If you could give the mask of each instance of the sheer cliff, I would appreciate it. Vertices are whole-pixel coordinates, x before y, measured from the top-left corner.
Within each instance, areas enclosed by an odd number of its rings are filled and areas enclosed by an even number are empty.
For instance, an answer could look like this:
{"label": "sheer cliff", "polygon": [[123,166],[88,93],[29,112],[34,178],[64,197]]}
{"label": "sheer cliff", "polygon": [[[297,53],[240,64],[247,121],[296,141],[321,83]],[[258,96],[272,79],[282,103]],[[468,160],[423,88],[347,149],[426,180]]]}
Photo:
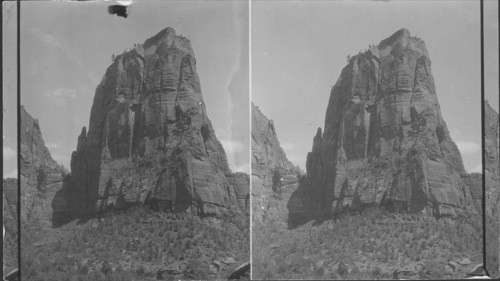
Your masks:
{"label": "sheer cliff", "polygon": [[424,41],[411,35],[408,30],[402,29],[368,50],[351,57],[331,91],[325,118],[324,129],[319,128],[313,140],[312,150],[307,156],[307,179],[289,203],[292,215],[290,220],[298,220],[312,216],[326,216],[348,209],[360,209],[370,205],[379,205],[395,210],[402,210],[413,213],[426,213],[438,216],[454,216],[461,212],[480,213],[474,203],[470,187],[466,184],[469,176],[465,171],[459,150],[451,138],[446,123],[442,117],[431,67],[431,61]]}
{"label": "sheer cliff", "polygon": [[180,212],[185,211],[198,214],[219,214],[226,211],[244,212],[244,197],[249,193],[248,180],[237,180],[243,175],[233,174],[229,168],[225,152],[217,138],[207,114],[196,66],[196,59],[189,39],[176,35],[174,28],[167,28],[128,51],[115,57],[96,90],[90,116],[89,129],[83,128],[71,160],[71,182],[68,189],[74,216],[92,214],[110,207],[120,208],[135,204],[145,204],[159,210]]}
{"label": "sheer cliff", "polygon": [[485,266],[490,276],[498,278],[500,271],[500,235],[500,178],[499,145],[499,115],[491,106],[488,102],[485,102],[485,111],[483,116],[484,120],[484,138],[485,144],[484,148],[485,164],[484,170],[485,172],[485,204],[486,222],[484,230],[486,234],[486,264]]}
{"label": "sheer cliff", "polygon": [[21,217],[22,221],[32,225],[35,224],[43,228],[52,227],[54,218],[57,219],[61,212],[66,212],[67,205],[63,198],[56,196],[63,186],[64,178],[67,172],[65,168],[57,163],[52,157],[43,139],[38,120],[34,118],[21,106],[20,134],[21,132],[20,145],[20,155],[21,169],[20,173],[21,191]]}
{"label": "sheer cliff", "polygon": [[[279,142],[273,121],[268,119],[260,110],[259,108],[252,103],[252,128],[251,132],[252,138],[252,190],[253,200],[252,207],[254,211],[254,219],[258,221],[262,221],[264,214],[275,215],[278,213],[282,213],[286,214],[286,204],[291,193],[296,190],[298,183],[298,178],[303,172],[289,161]],[[282,179],[280,191],[276,190],[277,186],[273,179],[274,172],[279,174]],[[270,205],[276,206],[270,203],[274,194],[275,196],[279,191],[281,199],[276,197],[278,206],[277,209],[270,209]],[[280,203],[285,204],[280,208]]]}

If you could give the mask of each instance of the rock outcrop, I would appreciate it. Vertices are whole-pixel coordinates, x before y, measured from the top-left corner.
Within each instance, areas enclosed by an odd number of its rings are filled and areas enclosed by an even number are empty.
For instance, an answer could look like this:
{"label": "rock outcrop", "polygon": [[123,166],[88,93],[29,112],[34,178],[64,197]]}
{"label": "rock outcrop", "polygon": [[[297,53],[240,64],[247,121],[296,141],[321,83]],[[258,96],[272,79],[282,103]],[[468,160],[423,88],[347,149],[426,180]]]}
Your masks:
{"label": "rock outcrop", "polygon": [[21,190],[21,220],[30,224],[36,224],[41,227],[52,227],[53,223],[53,218],[58,215],[58,212],[64,212],[67,204],[64,201],[53,210],[53,201],[56,194],[62,189],[63,183],[63,178],[67,172],[64,167],[58,164],[51,156],[49,151],[45,145],[38,120],[34,118],[21,106],[21,116],[20,129],[21,137],[20,142],[21,170],[20,174]]}
{"label": "rock outcrop", "polygon": [[499,141],[499,114],[490,106],[488,102],[485,102],[485,111],[483,116],[484,120],[484,141],[485,165],[484,169],[485,173],[485,203],[486,223],[485,227],[487,248],[486,246],[486,269],[491,277],[499,278],[500,272],[500,194],[500,174]]}
{"label": "rock outcrop", "polygon": [[111,206],[121,208],[133,204],[145,204],[159,210],[215,215],[227,211],[243,212],[244,208],[236,198],[246,197],[239,193],[245,192],[238,174],[233,174],[229,168],[225,152],[217,138],[207,114],[196,69],[196,60],[189,40],[176,34],[173,28],[166,28],[151,38],[116,57],[97,87],[90,115],[89,129],[83,128],[71,160],[71,182],[68,189],[69,199],[73,207],[73,216],[92,215]]}
{"label": "rock outcrop", "polygon": [[[252,102],[252,128],[251,132],[252,138],[252,196],[253,220],[261,221],[267,213],[277,214],[279,218],[286,213],[286,203],[291,194],[298,186],[298,178],[303,172],[288,160],[284,151],[281,147],[277,136],[273,121],[268,119]],[[274,171],[279,171],[283,178],[281,198],[278,198],[273,186],[273,175]],[[274,197],[279,200],[271,200]]]}
{"label": "rock outcrop", "polygon": [[352,57],[332,88],[325,119],[324,132],[320,128],[313,140],[312,150],[307,157],[307,178],[293,197],[289,205],[295,215],[291,217],[291,221],[313,216],[326,216],[348,209],[358,209],[370,205],[381,205],[391,209],[417,213],[426,213],[437,216],[454,216],[462,212],[479,213],[474,206],[470,188],[466,184],[464,178],[468,176],[464,168],[459,150],[451,138],[441,114],[431,68],[431,61],[423,40],[412,36],[408,30],[402,29],[368,50]]}

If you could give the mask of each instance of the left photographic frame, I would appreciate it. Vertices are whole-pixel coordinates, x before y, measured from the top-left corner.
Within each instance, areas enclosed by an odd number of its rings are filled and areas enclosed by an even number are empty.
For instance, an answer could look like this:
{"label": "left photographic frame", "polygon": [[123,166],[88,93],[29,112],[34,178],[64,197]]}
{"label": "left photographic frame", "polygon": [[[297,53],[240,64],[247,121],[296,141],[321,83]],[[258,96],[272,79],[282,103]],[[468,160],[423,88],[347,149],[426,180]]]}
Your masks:
{"label": "left photographic frame", "polygon": [[62,280],[70,277],[76,280],[110,280],[205,279],[250,278],[249,173],[248,1],[166,1],[135,3],[126,7],[103,3],[23,2],[20,11],[20,78],[20,105],[21,212],[23,240],[21,244],[21,280]]}

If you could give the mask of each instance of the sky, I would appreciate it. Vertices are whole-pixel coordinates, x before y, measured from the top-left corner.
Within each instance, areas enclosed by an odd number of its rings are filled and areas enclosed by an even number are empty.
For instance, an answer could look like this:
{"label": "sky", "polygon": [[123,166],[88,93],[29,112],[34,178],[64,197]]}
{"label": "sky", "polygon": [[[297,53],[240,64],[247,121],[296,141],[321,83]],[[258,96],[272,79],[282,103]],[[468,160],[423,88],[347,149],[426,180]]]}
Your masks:
{"label": "sky", "polygon": [[[109,65],[113,54],[119,55],[126,49],[131,49],[134,44],[143,42],[168,26],[174,28],[177,34],[189,38],[197,61],[197,69],[208,116],[212,122],[216,135],[225,148],[230,168],[234,171],[249,172],[249,102],[248,5],[247,1],[167,1],[157,2],[135,1],[128,9],[128,18],[107,14],[108,3],[72,2],[45,2],[21,2],[21,103],[33,117],[38,119],[45,142],[54,159],[68,168],[72,151],[76,149],[77,139],[83,126],[88,127],[90,111],[96,88]],[[15,92],[15,77],[12,81],[6,80],[9,92]],[[14,36],[6,41],[15,45],[15,24],[5,28],[14,30]],[[4,174],[12,173],[12,168],[4,168]],[[4,152],[16,147],[4,146]]]}
{"label": "sky", "polygon": [[17,77],[17,71],[16,54],[17,50],[16,37],[16,23],[17,19],[15,2],[2,2],[2,11],[3,15],[2,20],[2,47],[3,81],[2,98],[4,111],[3,116],[3,178],[12,178],[17,177],[17,85],[16,81]]}
{"label": "sky", "polygon": [[[401,28],[407,28],[411,34],[425,40],[432,63],[432,70],[443,117],[446,122],[452,138],[460,149],[466,170],[473,172],[481,172],[481,113],[480,62],[480,18],[479,1],[302,1],[253,1],[252,6],[251,44],[252,64],[252,100],[268,118],[273,119],[279,140],[290,161],[305,169],[307,153],[312,149],[312,141],[318,127],[323,127],[326,110],[331,88],[338,78],[346,62],[347,55],[354,55],[388,37]],[[489,83],[496,84],[496,95],[498,95],[498,76],[489,78]],[[499,60],[495,57],[489,64],[493,71]],[[486,12],[491,15],[491,10]]]}

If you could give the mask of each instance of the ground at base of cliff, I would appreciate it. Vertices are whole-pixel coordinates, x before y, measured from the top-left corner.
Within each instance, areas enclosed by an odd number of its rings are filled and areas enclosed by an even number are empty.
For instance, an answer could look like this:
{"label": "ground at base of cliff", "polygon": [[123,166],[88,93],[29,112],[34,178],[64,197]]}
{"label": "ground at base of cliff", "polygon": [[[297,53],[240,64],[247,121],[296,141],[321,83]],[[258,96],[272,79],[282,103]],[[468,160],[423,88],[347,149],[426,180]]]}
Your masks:
{"label": "ground at base of cliff", "polygon": [[133,208],[123,212],[105,215],[102,219],[92,219],[82,223],[75,221],[56,229],[41,231],[31,229],[28,236],[31,243],[24,242],[21,270],[23,280],[119,280],[123,281],[136,280],[225,279],[238,265],[249,261],[249,225],[228,216],[220,218],[201,218],[184,214],[171,214],[155,212],[141,208]]}
{"label": "ground at base of cliff", "polygon": [[274,220],[253,224],[253,240],[260,243],[253,243],[253,279],[356,279],[361,280],[384,279],[448,279],[463,278],[476,266],[482,263],[482,230],[480,218],[438,219],[421,215],[395,214],[375,208],[358,213],[345,214],[334,220],[320,221],[312,221],[294,229],[287,229],[286,223]]}

